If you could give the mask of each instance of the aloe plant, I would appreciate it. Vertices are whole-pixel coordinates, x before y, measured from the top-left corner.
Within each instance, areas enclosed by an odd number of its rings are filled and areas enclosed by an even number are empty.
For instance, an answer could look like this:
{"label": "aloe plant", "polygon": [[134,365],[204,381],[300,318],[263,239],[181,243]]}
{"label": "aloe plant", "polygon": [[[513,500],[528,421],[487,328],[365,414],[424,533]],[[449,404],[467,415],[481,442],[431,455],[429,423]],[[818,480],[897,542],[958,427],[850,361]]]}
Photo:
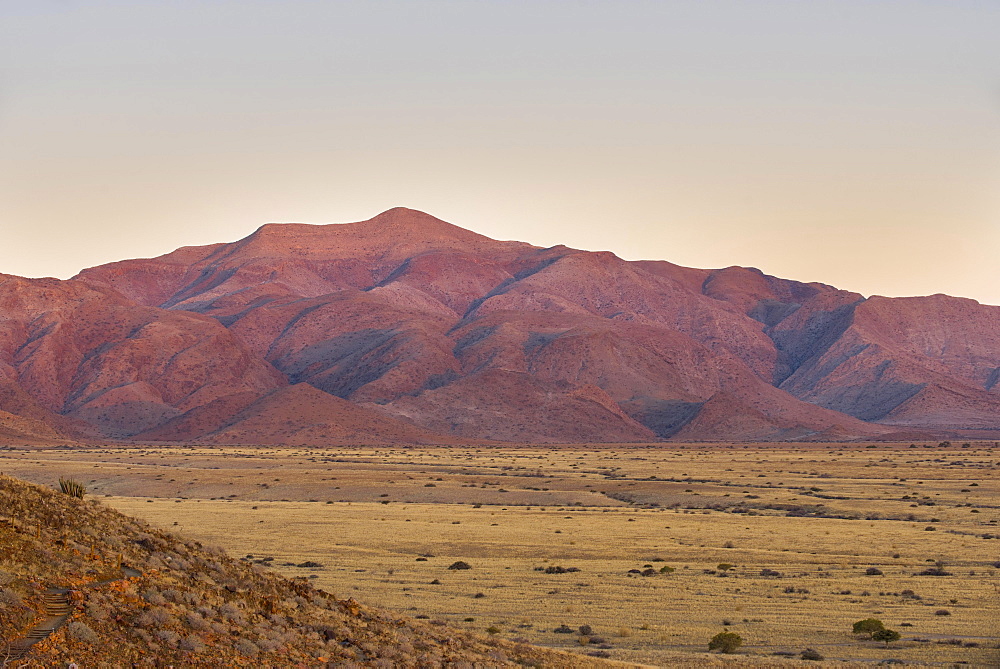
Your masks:
{"label": "aloe plant", "polygon": [[59,483],[60,491],[66,494],[82,499],[86,493],[86,489],[85,485],[74,480],[70,479],[60,478]]}

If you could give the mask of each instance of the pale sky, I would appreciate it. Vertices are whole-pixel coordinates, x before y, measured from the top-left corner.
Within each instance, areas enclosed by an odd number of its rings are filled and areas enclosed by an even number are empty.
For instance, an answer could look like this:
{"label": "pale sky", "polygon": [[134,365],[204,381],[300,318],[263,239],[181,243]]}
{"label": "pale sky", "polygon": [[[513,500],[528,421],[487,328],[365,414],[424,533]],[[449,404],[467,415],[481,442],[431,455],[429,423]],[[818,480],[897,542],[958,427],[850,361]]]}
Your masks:
{"label": "pale sky", "polygon": [[238,0],[0,0],[0,273],[65,278],[88,266],[125,258],[159,255],[179,246],[237,240],[269,221],[350,222],[398,205],[416,208],[491,237],[614,252],[626,259],[662,259],[693,267],[753,266],[782,277],[827,283],[869,295],[953,294],[1000,305],[1000,2],[924,1],[502,1],[485,2]]}

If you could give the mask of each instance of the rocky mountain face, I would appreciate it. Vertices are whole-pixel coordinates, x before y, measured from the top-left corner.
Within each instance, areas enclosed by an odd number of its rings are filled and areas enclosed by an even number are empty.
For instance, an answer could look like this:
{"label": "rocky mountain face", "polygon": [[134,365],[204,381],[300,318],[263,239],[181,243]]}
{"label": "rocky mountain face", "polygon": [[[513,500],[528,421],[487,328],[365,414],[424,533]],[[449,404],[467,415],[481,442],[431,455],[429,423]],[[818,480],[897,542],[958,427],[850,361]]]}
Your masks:
{"label": "rocky mountain face", "polygon": [[359,223],[336,225],[267,224],[240,242],[183,248],[158,258],[129,260],[91,268],[69,281],[0,278],[0,434],[231,443],[418,443],[479,440],[527,442],[628,442],[664,439],[737,440],[891,438],[893,434],[1000,434],[1000,308],[948,296],[870,299],[822,284],[783,280],[750,268],[690,269],[659,261],[628,262],[608,253],[494,240],[401,207]]}

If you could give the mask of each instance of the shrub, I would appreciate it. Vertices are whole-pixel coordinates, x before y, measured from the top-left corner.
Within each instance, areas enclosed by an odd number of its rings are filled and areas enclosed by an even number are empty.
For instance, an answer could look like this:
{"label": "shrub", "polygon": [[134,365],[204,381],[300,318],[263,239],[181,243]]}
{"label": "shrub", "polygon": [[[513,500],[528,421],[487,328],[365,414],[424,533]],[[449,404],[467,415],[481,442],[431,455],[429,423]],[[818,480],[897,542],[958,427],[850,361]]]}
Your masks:
{"label": "shrub", "polygon": [[917,573],[917,575],[932,576],[948,576],[953,575],[944,569],[944,563],[938,562],[935,567],[928,568],[924,570]]}
{"label": "shrub", "polygon": [[241,638],[236,641],[233,648],[242,655],[250,657],[255,656],[259,651],[258,647],[252,642],[246,639]]}
{"label": "shrub", "polygon": [[717,651],[728,654],[733,653],[742,645],[743,640],[738,634],[731,632],[720,632],[713,637],[709,642],[708,646],[710,651]]}
{"label": "shrub", "polygon": [[84,643],[93,644],[97,643],[99,639],[98,635],[88,626],[84,623],[79,621],[73,621],[67,625],[66,634],[75,641]]}
{"label": "shrub", "polygon": [[162,595],[165,600],[178,604],[183,603],[184,597],[182,593],[175,589],[169,589],[162,591]]}
{"label": "shrub", "polygon": [[218,611],[221,617],[225,620],[241,624],[244,622],[242,611],[235,605],[231,603],[224,603],[219,607]]}
{"label": "shrub", "polygon": [[580,636],[593,636],[593,629],[590,625],[584,624],[586,625],[581,625],[578,629]]}
{"label": "shrub", "polygon": [[110,614],[110,611],[105,602],[97,599],[92,599],[86,603],[86,614],[91,618],[98,621],[102,621],[107,620]]}
{"label": "shrub", "polygon": [[23,601],[16,591],[10,589],[0,588],[0,605],[6,605],[14,607],[18,607],[23,606]]}
{"label": "shrub", "polygon": [[144,591],[141,596],[147,602],[153,605],[161,606],[167,603],[166,598],[159,593],[156,589],[151,588]]}
{"label": "shrub", "polygon": [[501,630],[497,627],[495,626],[491,626],[485,629],[488,634],[493,635],[499,634]]}
{"label": "shrub", "polygon": [[819,652],[811,648],[807,648],[801,652],[800,656],[802,660],[818,661],[822,661],[824,658]]}
{"label": "shrub", "polygon": [[735,567],[735,565],[728,563],[719,563],[716,568],[720,571],[725,572]]}
{"label": "shrub", "polygon": [[880,620],[873,618],[868,618],[853,623],[852,632],[856,634],[866,633],[867,634],[874,634],[874,633],[885,629],[884,624]]}
{"label": "shrub", "polygon": [[866,569],[866,575],[883,575],[883,571],[875,567],[870,567]]}
{"label": "shrub", "polygon": [[60,491],[71,496],[82,499],[85,495],[86,489],[84,485],[72,479],[68,479],[60,477],[59,482]]}
{"label": "shrub", "polygon": [[182,639],[179,645],[180,649],[185,651],[197,653],[203,652],[206,648],[206,646],[202,640],[196,635],[189,635]]}
{"label": "shrub", "polygon": [[453,563],[447,568],[450,570],[466,570],[471,569],[471,566],[467,563],[463,561],[457,561]]}
{"label": "shrub", "polygon": [[171,647],[176,647],[181,639],[180,635],[175,631],[168,629],[156,631],[156,637]]}
{"label": "shrub", "polygon": [[136,621],[138,625],[145,627],[158,627],[166,625],[172,622],[173,618],[168,610],[161,606],[154,606],[139,615]]}
{"label": "shrub", "polygon": [[887,647],[890,642],[896,641],[900,639],[900,633],[894,630],[883,629],[875,631],[872,635],[872,638],[877,641],[883,641]]}
{"label": "shrub", "polygon": [[952,614],[946,609],[940,609],[935,611],[934,615],[939,616],[948,616]]}
{"label": "shrub", "polygon": [[185,621],[190,628],[197,630],[204,630],[209,628],[209,624],[199,613],[192,611],[188,611],[184,617]]}

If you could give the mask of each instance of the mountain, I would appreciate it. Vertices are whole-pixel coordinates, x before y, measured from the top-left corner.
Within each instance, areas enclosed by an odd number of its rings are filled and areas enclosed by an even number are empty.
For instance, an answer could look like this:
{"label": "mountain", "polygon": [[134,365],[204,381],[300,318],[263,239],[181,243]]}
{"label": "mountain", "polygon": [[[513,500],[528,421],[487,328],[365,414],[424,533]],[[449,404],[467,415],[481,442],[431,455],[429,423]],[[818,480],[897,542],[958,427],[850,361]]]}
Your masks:
{"label": "mountain", "polygon": [[825,285],[779,279],[752,268],[690,269],[662,261],[624,261],[613,254],[494,240],[415,211],[398,207],[364,222],[328,225],[268,224],[238,242],[179,249],[158,258],[126,260],[84,270],[70,281],[0,278],[0,313],[10,325],[0,336],[0,410],[50,426],[58,437],[249,443],[424,443],[429,441],[606,442],[689,440],[889,439],[898,435],[1000,435],[1000,308],[942,295],[919,298],[866,297]]}

